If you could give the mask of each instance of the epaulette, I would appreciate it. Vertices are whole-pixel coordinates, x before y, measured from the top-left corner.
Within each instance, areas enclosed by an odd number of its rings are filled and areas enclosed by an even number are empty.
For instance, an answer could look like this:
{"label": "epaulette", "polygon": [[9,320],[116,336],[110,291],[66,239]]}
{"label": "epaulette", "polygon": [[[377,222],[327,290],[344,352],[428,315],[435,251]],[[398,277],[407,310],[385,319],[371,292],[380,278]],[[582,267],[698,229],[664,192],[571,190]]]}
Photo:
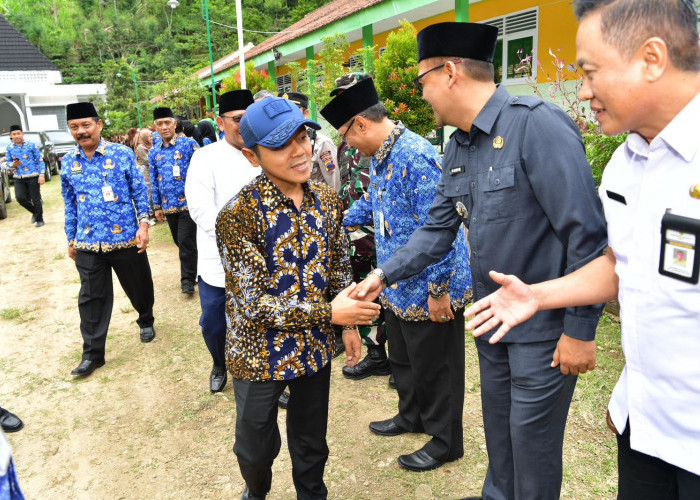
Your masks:
{"label": "epaulette", "polygon": [[543,103],[543,100],[537,97],[531,96],[511,96],[508,101],[510,105],[518,105],[525,106],[531,109],[533,109]]}

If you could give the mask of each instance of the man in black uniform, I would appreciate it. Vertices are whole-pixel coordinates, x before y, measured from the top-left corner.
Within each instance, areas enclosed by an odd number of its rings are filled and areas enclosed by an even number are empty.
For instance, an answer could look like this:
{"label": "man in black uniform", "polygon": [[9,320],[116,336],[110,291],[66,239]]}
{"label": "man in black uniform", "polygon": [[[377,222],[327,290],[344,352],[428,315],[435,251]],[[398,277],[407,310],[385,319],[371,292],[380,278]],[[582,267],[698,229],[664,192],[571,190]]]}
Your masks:
{"label": "man in black uniform", "polygon": [[[524,282],[538,282],[568,274],[602,254],[607,245],[605,224],[578,128],[560,108],[537,98],[513,96],[493,83],[493,60],[498,30],[492,26],[469,23],[441,23],[427,27],[418,34],[419,76],[415,81],[434,110],[438,127],[447,124],[459,127],[446,147],[441,181],[427,221],[395,255],[358,286],[357,294],[372,300],[383,287],[416,274],[445,254],[463,222],[469,228],[472,280],[476,300],[488,295],[499,286],[490,279],[488,270],[497,269],[523,277]],[[476,339],[480,365],[482,406],[489,465],[482,492],[487,499],[559,499],[561,486],[563,437],[568,410],[578,375],[595,366],[595,332],[602,306],[589,306],[541,312],[513,330],[506,343],[489,344],[490,333]]]}

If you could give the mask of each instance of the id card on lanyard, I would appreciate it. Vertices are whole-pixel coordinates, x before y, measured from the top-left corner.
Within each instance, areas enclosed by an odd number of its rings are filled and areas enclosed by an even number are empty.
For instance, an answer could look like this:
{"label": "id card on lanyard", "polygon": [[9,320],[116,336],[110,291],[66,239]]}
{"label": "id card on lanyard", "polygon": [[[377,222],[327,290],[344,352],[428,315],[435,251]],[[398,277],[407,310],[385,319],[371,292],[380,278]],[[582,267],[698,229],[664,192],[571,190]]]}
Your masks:
{"label": "id card on lanyard", "polygon": [[700,220],[673,214],[668,209],[662,219],[661,230],[662,235],[661,242],[659,269],[660,274],[682,281],[697,285],[700,272],[700,258],[697,251],[698,243],[700,239]]}

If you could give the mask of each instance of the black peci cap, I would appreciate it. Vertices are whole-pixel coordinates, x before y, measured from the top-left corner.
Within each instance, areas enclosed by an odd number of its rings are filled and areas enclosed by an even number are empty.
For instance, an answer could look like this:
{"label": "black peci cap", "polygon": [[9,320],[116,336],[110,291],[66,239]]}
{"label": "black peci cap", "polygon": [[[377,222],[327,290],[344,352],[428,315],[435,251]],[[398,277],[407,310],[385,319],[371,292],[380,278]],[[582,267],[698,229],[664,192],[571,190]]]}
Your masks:
{"label": "black peci cap", "polygon": [[379,103],[379,97],[373,81],[370,77],[359,81],[334,97],[320,112],[323,117],[337,130],[353,117],[374,105]]}
{"label": "black peci cap", "polygon": [[153,117],[154,121],[159,119],[166,118],[174,118],[174,115],[171,109],[167,107],[158,107],[153,110]]}
{"label": "black peci cap", "polygon": [[89,118],[99,118],[97,111],[95,107],[92,103],[88,102],[79,102],[66,105],[67,122],[74,119]]}
{"label": "black peci cap", "polygon": [[249,89],[242,89],[240,90],[235,90],[227,92],[221,95],[219,99],[219,109],[218,111],[219,115],[230,111],[245,110],[249,105],[254,103],[253,95]]}
{"label": "black peci cap", "polygon": [[498,29],[490,24],[445,22],[428,26],[419,32],[417,36],[419,61],[434,57],[461,57],[493,63],[494,54],[498,35]]}

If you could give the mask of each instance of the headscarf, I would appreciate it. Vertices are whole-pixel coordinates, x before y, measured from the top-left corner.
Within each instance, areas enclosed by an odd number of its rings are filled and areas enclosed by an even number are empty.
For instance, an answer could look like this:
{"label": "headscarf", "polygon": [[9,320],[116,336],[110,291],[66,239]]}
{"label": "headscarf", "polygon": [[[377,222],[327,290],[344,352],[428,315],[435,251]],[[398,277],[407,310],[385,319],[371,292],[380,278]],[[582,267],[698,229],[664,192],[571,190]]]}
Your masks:
{"label": "headscarf", "polygon": [[[212,143],[217,141],[216,133],[214,128],[208,120],[204,119],[199,122],[195,127],[193,137],[198,143],[202,147],[207,144]],[[208,142],[205,142],[204,139],[208,139]]]}

